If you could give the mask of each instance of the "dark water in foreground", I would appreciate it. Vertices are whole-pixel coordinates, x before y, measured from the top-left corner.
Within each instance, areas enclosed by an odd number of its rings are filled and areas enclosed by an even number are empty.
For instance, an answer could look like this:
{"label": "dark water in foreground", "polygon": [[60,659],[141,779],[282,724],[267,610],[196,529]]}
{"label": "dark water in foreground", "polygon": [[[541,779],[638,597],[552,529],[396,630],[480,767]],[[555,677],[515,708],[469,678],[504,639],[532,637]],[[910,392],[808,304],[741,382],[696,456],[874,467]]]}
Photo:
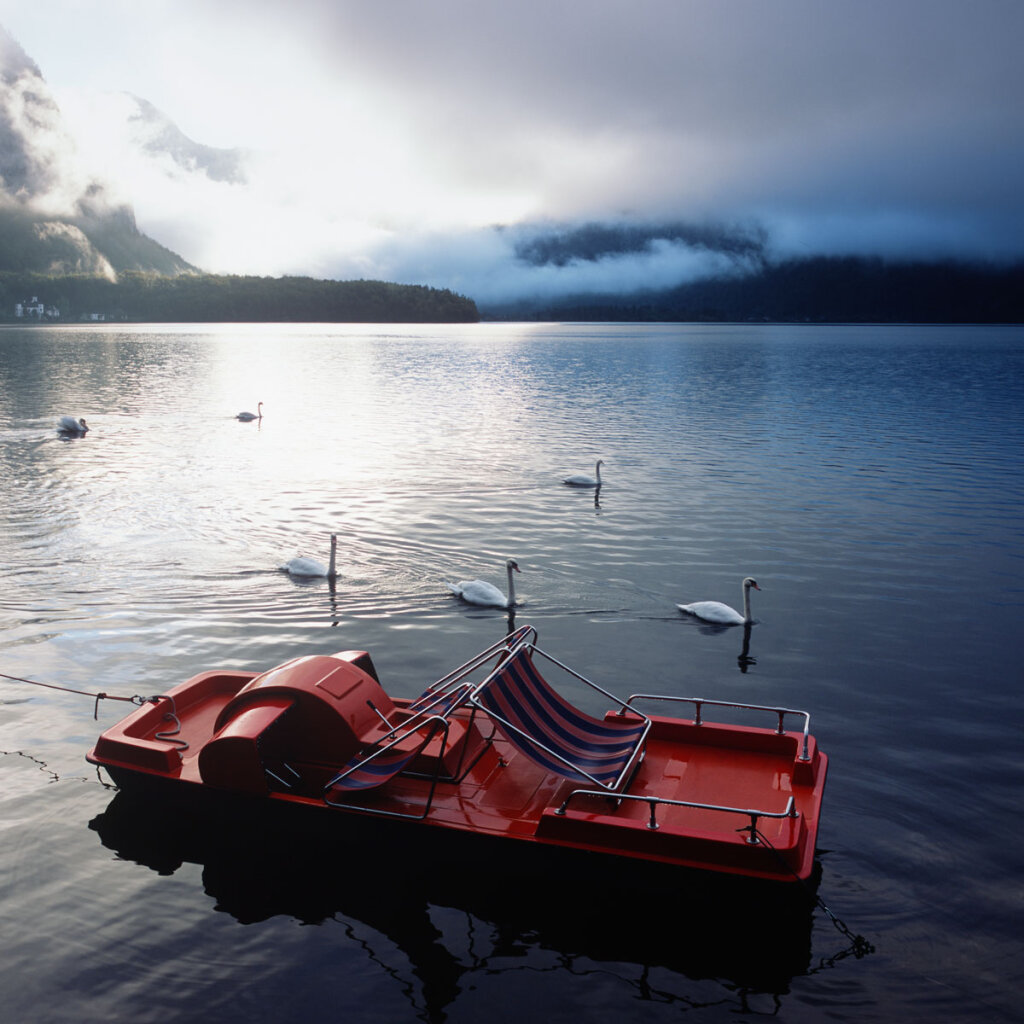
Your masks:
{"label": "dark water in foreground", "polygon": [[[709,902],[691,888],[637,904],[628,878],[534,877],[529,884],[467,850],[432,857],[412,839],[312,843],[265,831],[212,833],[123,802],[83,761],[96,735],[128,706],[89,698],[0,679],[0,1019],[13,1021],[658,1020],[1018,1020],[1024,1010],[1024,831],[1019,810],[1024,774],[1020,617],[1024,599],[1024,329],[1015,327],[697,327],[666,325],[477,325],[453,327],[243,327],[0,329],[0,672],[96,693],[153,694],[211,666],[264,669],[298,654],[369,648],[386,688],[408,695],[506,632],[506,614],[460,606],[443,581],[478,576],[500,584],[509,554],[521,564],[519,624],[534,623],[546,648],[612,686],[806,708],[832,763],[820,840],[821,898],[876,951],[859,959],[821,908],[784,929],[756,908]],[[675,603],[713,597],[737,605],[744,574],[760,580],[747,662],[739,630],[712,631],[678,615]],[[325,559],[329,531],[340,535],[339,586],[294,583],[274,567],[300,552]],[[601,495],[561,487],[562,475],[590,471],[604,458]],[[86,417],[92,428],[84,439],[59,439],[53,421],[63,413]],[[239,424],[232,414],[265,402],[261,424]]]}

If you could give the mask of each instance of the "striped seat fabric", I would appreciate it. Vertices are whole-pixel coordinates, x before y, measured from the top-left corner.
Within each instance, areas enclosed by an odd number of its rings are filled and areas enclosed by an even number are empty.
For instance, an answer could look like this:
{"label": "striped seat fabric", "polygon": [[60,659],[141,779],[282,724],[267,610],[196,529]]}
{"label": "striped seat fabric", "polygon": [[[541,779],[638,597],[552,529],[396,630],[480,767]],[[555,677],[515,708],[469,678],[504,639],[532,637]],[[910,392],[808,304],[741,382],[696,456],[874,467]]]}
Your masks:
{"label": "striped seat fabric", "polygon": [[368,754],[363,751],[349,761],[327,788],[332,791],[345,790],[357,791],[371,789],[382,785],[403,771],[421,752],[444,724],[435,719],[430,721],[418,731],[411,734],[411,740],[381,748]]}
{"label": "striped seat fabric", "polygon": [[527,648],[522,647],[508,658],[474,695],[472,702],[492,716],[510,742],[524,754],[548,770],[578,782],[595,784],[613,791],[619,786],[646,736],[650,721],[643,716],[624,718],[620,721],[595,719],[574,706],[555,691],[539,673]]}
{"label": "striped seat fabric", "polygon": [[453,711],[464,703],[471,689],[470,685],[466,683],[462,683],[447,691],[442,687],[428,688],[417,698],[409,704],[408,711],[415,713],[425,713],[442,716],[447,716]]}

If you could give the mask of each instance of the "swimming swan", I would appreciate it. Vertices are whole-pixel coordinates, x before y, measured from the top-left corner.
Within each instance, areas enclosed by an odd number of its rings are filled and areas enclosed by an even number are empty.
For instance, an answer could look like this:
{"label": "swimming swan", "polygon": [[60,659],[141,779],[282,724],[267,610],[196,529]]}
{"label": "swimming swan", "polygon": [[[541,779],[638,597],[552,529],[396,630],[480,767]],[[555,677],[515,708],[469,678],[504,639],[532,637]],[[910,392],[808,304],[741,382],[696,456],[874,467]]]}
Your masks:
{"label": "swimming swan", "polygon": [[281,567],[292,576],[313,578],[318,577],[325,577],[331,580],[336,579],[336,560],[337,534],[330,534],[330,555],[329,566],[325,567],[322,563],[310,558],[302,556],[292,558]]}
{"label": "swimming swan", "polygon": [[744,611],[743,616],[729,606],[717,601],[705,601],[684,605],[676,605],[682,612],[690,614],[707,622],[724,625],[740,625],[752,623],[750,608],[750,589],[761,589],[754,578],[748,577],[743,580],[743,603]]}
{"label": "swimming swan", "polygon": [[262,418],[262,407],[263,403],[259,401],[256,414],[248,411],[244,411],[237,414],[236,419],[245,422],[259,419],[260,421]]}
{"label": "swimming swan", "polygon": [[603,464],[603,460],[598,459],[596,463],[595,472],[596,476],[592,477],[585,475],[575,475],[564,478],[563,483],[571,486],[586,487],[592,488],[601,486],[600,468]]}
{"label": "swimming swan", "polygon": [[479,580],[467,581],[461,581],[457,584],[447,583],[448,588],[457,596],[470,603],[478,605],[511,608],[516,605],[513,576],[513,571],[521,572],[515,560],[509,558],[506,563],[509,593],[507,597],[495,586],[487,582]]}
{"label": "swimming swan", "polygon": [[60,432],[82,434],[86,433],[89,429],[84,418],[77,418],[67,415],[59,417],[57,428]]}

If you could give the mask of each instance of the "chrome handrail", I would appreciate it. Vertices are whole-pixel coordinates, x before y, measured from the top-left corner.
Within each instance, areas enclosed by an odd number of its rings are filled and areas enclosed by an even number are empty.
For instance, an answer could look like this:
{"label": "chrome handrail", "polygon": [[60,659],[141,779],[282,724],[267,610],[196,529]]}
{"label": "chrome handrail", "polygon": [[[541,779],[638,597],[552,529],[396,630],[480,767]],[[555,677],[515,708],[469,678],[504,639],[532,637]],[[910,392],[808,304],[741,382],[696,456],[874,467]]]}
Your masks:
{"label": "chrome handrail", "polygon": [[[703,726],[702,713],[704,706],[730,707],[738,709],[769,712],[778,715],[777,735],[785,735],[784,720],[786,715],[797,715],[802,717],[804,721],[801,749],[799,760],[805,762],[810,760],[809,750],[810,716],[808,712],[797,709],[722,701],[699,698],[652,694],[632,694],[625,703],[632,711],[632,701],[637,700],[650,700],[692,703],[695,707],[694,725]],[[624,714],[620,709],[619,714]]]}
{"label": "chrome handrail", "polygon": [[447,744],[449,723],[444,717],[431,715],[419,720],[398,734],[397,730],[391,734],[394,738],[387,743],[376,748],[356,763],[351,764],[333,776],[323,789],[322,796],[324,803],[328,806],[336,808],[363,810],[371,813],[390,817],[423,819],[429,814],[440,774],[441,758],[433,775],[424,807],[420,814],[388,810],[370,805],[363,805],[337,802],[330,799],[330,790],[336,783],[382,755],[388,752],[425,726],[431,729],[427,743],[439,732],[442,734],[441,746],[442,752]]}
{"label": "chrome handrail", "polygon": [[[660,827],[657,821],[656,812],[657,805],[665,805],[687,807],[695,809],[734,813],[749,816],[751,820],[749,828],[750,835],[746,842],[751,845],[758,845],[761,841],[756,837],[757,822],[759,818],[796,818],[800,816],[795,806],[795,799],[791,794],[784,810],[779,812],[740,808],[722,805],[716,805],[651,796],[627,794],[614,794],[611,798],[617,803],[624,801],[646,802],[649,806],[650,814],[647,827],[651,830],[656,830]],[[608,791],[584,790],[575,790],[568,794],[562,804],[554,813],[561,816],[566,814],[570,801],[577,796],[588,796],[609,799]]]}
{"label": "chrome handrail", "polygon": [[461,665],[441,677],[426,688],[420,699],[428,693],[440,696],[449,692],[468,675],[483,665],[491,658],[497,655],[507,656],[514,649],[531,638],[535,643],[538,631],[532,626],[521,627],[477,654]]}

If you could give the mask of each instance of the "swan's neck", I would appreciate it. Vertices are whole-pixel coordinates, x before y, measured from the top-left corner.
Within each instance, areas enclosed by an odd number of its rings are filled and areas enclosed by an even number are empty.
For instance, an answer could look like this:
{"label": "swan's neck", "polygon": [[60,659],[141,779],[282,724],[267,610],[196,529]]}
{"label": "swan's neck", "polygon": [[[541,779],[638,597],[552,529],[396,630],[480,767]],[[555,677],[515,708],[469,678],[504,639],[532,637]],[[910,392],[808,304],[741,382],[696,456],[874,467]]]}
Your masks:
{"label": "swan's neck", "polygon": [[743,590],[743,599],[744,621],[749,624],[752,620],[750,606],[750,585],[744,585]]}
{"label": "swan's neck", "polygon": [[598,484],[600,485],[601,481],[600,466],[601,464],[600,461],[596,464],[595,471],[595,477]]}
{"label": "swan's neck", "polygon": [[328,571],[328,578],[334,579],[336,576],[336,541],[332,540],[331,547]]}
{"label": "swan's neck", "polygon": [[508,607],[515,605],[515,594],[513,570],[511,566],[507,566],[508,588]]}

